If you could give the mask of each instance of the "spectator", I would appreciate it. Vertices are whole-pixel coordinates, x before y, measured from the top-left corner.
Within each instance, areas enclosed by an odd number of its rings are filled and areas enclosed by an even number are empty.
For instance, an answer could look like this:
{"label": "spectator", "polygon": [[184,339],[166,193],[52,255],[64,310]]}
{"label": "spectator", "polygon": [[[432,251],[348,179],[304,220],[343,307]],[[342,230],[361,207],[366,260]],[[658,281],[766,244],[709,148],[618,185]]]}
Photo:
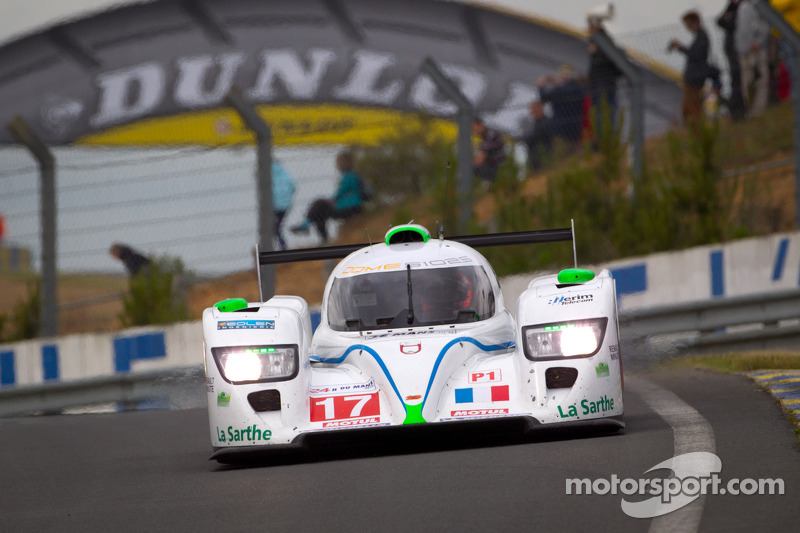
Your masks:
{"label": "spectator", "polygon": [[538,85],[541,102],[549,103],[552,109],[552,125],[554,135],[564,140],[569,151],[573,151],[579,147],[581,139],[583,126],[583,104],[586,91],[584,86],[574,77],[574,72],[571,66],[563,65],[559,67],[558,76],[548,75],[540,77]]}
{"label": "spectator", "polygon": [[683,14],[682,20],[688,31],[694,35],[694,39],[688,47],[683,45],[676,39],[671,40],[669,44],[669,50],[678,50],[686,56],[686,63],[683,75],[684,91],[682,107],[682,112],[685,122],[689,125],[693,125],[703,114],[703,96],[702,91],[708,72],[708,60],[710,45],[708,36],[702,25],[698,12],[693,10]]}
{"label": "spectator", "polygon": [[482,119],[475,117],[472,121],[472,133],[480,138],[480,143],[477,151],[473,158],[473,174],[488,183],[495,182],[500,165],[505,161],[506,155],[505,143],[501,134],[497,131],[487,126]]}
{"label": "spectator", "polygon": [[593,112],[595,138],[599,137],[598,133],[602,131],[603,101],[608,106],[612,128],[612,130],[615,126],[617,110],[616,91],[617,80],[621,74],[615,63],[599,48],[594,40],[596,34],[602,34],[608,38],[602,23],[602,18],[589,14],[588,21],[589,43],[588,47],[589,55],[589,66],[588,77],[590,101]]}
{"label": "spectator", "polygon": [[327,221],[330,219],[345,220],[358,214],[362,211],[366,187],[361,177],[354,169],[352,154],[345,150],[338,154],[336,160],[336,166],[340,174],[340,178],[336,193],[332,199],[319,198],[310,205],[305,218],[301,223],[290,228],[293,233],[300,234],[308,234],[312,223],[319,235],[323,244],[328,242],[329,236],[327,229]]}
{"label": "spectator", "polygon": [[527,145],[528,159],[528,166],[531,172],[537,172],[544,168],[551,157],[553,138],[552,119],[545,115],[544,106],[540,100],[535,100],[531,102],[529,109],[532,120],[525,128],[521,140]]}
{"label": "spectator", "polygon": [[[784,18],[793,28],[796,32],[800,33],[800,3],[795,0],[771,0],[771,4],[776,11],[781,14]],[[793,68],[793,56],[791,47],[785,38],[781,38],[778,43],[779,47],[780,56],[788,73],[790,81],[794,75]]]}
{"label": "spectator", "polygon": [[292,205],[293,196],[295,191],[295,186],[291,176],[277,160],[273,159],[272,168],[272,186],[273,200],[274,222],[274,233],[279,245],[279,249],[286,250],[287,246],[284,238],[282,234],[282,225],[284,217]]}
{"label": "spectator", "polygon": [[727,103],[728,110],[733,120],[740,120],[744,118],[745,112],[745,106],[742,93],[741,76],[740,66],[735,44],[736,17],[738,8],[740,4],[740,0],[729,0],[728,4],[723,12],[716,20],[718,26],[723,29],[725,33],[724,44],[724,51],[728,62],[731,81],[731,91]]}
{"label": "spectator", "polygon": [[[737,11],[735,37],[735,44],[740,63],[742,92],[746,103],[749,116],[760,116],[767,107],[770,76],[768,65],[768,52],[769,26],[761,18],[751,0],[742,0]],[[755,82],[754,93],[751,98],[750,85]]]}
{"label": "spectator", "polygon": [[139,253],[130,247],[120,243],[114,243],[111,247],[109,251],[111,255],[123,263],[131,278],[139,274],[146,274],[149,270],[150,262],[149,258]]}

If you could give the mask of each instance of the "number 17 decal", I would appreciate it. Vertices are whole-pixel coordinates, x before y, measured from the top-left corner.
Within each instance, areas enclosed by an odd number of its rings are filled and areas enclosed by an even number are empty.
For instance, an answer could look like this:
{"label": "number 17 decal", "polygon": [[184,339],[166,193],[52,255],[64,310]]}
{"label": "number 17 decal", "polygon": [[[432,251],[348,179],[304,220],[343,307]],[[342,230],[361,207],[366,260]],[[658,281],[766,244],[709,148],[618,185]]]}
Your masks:
{"label": "number 17 decal", "polygon": [[380,416],[380,404],[377,391],[369,394],[357,395],[342,395],[325,397],[321,398],[317,397],[312,397],[310,407],[310,421],[313,422],[374,416]]}

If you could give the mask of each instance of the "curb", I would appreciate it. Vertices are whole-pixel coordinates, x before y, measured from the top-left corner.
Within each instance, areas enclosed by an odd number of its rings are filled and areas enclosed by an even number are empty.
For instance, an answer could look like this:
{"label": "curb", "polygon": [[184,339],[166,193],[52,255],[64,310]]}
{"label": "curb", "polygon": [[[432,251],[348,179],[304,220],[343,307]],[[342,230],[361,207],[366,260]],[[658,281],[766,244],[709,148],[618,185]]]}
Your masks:
{"label": "curb", "polygon": [[796,423],[800,424],[800,370],[761,370],[743,373],[747,376],[753,379],[774,396],[780,403],[783,408],[794,415]]}

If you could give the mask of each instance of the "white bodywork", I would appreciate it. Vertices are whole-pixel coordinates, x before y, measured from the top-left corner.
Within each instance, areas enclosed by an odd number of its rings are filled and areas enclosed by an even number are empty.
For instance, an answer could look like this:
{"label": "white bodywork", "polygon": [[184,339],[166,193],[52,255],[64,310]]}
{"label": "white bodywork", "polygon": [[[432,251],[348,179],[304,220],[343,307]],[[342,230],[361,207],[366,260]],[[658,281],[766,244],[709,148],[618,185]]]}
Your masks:
{"label": "white bodywork", "polygon": [[[551,424],[606,418],[621,419],[623,412],[622,383],[614,282],[606,270],[589,282],[559,287],[555,275],[534,279],[517,302],[516,322],[506,309],[495,274],[484,257],[469,247],[453,241],[431,239],[427,242],[372,245],[351,254],[338,264],[326,285],[320,324],[312,338],[308,305],[299,297],[277,296],[264,303],[250,303],[246,309],[225,313],[214,307],[205,310],[203,317],[211,442],[215,448],[285,444],[294,442],[302,433],[354,428],[515,416],[527,417],[533,424]],[[485,272],[488,287],[480,296],[492,306],[491,314],[423,326],[405,324],[405,309],[391,324],[373,328],[353,320],[336,322],[340,302],[330,302],[334,284],[348,287],[359,281],[391,279],[408,276],[419,281],[413,299],[422,314],[426,295],[422,280],[446,276],[456,268]],[[230,347],[276,347],[296,346],[297,359],[294,375],[276,380],[235,384],[226,378],[211,349]],[[587,318],[606,323],[595,353],[533,360],[524,348],[526,331],[544,331],[541,324],[565,338],[559,331]],[[348,295],[359,309],[378,304],[374,292]],[[465,306],[476,300],[477,284],[471,284]],[[408,307],[400,294],[400,308]],[[534,338],[547,340],[550,333]],[[251,394],[265,403],[248,399]],[[473,309],[463,312],[471,317]]]}

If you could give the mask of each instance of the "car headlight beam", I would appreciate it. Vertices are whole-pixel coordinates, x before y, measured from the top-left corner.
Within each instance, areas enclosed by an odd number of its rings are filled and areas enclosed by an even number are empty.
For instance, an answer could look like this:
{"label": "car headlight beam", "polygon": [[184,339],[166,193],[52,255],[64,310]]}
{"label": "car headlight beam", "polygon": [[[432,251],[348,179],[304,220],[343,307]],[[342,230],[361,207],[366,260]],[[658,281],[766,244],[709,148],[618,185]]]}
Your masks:
{"label": "car headlight beam", "polygon": [[215,362],[224,380],[234,384],[253,383],[287,380],[296,376],[298,372],[298,350],[297,345],[272,345],[268,346],[247,346],[215,347],[211,349]]}
{"label": "car headlight beam", "polygon": [[593,355],[597,352],[602,344],[608,320],[606,317],[594,319],[582,320],[527,326],[523,328],[523,336],[524,350],[526,357],[532,360],[548,360],[575,357],[585,357]]}

